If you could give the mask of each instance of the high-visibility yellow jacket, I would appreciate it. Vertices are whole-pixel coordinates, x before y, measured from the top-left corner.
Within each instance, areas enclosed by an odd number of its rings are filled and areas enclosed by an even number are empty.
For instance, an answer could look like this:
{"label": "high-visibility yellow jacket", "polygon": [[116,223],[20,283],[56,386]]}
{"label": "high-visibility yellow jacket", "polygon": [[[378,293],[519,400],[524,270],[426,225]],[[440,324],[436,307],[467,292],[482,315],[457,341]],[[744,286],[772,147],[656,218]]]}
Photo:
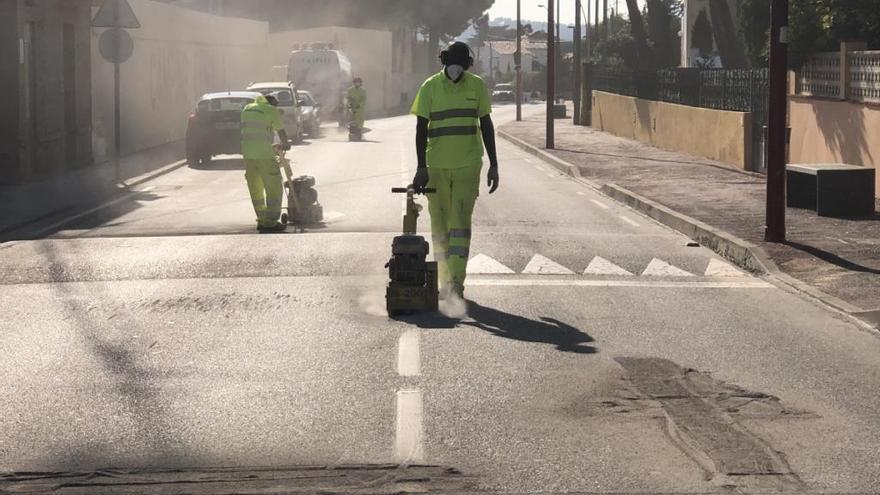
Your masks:
{"label": "high-visibility yellow jacket", "polygon": [[254,103],[249,104],[244,107],[241,114],[241,148],[244,159],[274,159],[275,155],[272,145],[275,133],[283,129],[283,119],[279,110],[270,104],[264,96],[258,96]]}
{"label": "high-visibility yellow jacket", "polygon": [[425,81],[419,90],[411,109],[411,113],[429,120],[428,140],[426,158],[428,167],[449,169],[467,167],[481,167],[484,152],[481,134],[479,128],[479,119],[491,114],[491,102],[486,84],[480,77],[469,72],[464,72],[461,79],[456,83],[448,79],[443,71]]}

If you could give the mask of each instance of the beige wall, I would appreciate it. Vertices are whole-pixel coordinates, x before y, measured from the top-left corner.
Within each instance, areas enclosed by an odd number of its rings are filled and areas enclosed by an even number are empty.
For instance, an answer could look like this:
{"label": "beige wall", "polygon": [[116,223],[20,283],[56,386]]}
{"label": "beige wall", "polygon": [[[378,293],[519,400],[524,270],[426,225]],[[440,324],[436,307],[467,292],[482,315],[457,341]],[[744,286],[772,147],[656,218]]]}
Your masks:
{"label": "beige wall", "polygon": [[[880,107],[843,101],[814,99],[792,96],[789,100],[789,115],[792,131],[789,158],[789,163],[844,163],[876,168],[880,162]],[[874,194],[880,196],[880,174],[878,174]]]}
{"label": "beige wall", "polygon": [[[197,98],[207,92],[242,89],[251,81],[270,78],[271,66],[268,50],[268,23],[216,16],[146,0],[128,0],[143,26],[139,29],[129,30],[135,45],[133,57],[121,66],[122,154],[129,154],[184,138],[188,114],[194,108]],[[103,29],[93,29],[92,38],[93,138],[96,161],[103,161],[112,150],[113,114],[113,65],[105,61],[98,52],[98,40]]]}
{"label": "beige wall", "polygon": [[398,104],[399,96],[394,98],[393,91],[392,60],[392,32],[386,31],[340,27],[322,27],[294,31],[274,32],[269,35],[272,57],[272,65],[276,67],[285,66],[283,70],[275,69],[276,77],[285,74],[291,48],[295,44],[310,42],[331,42],[338,49],[345,53],[352,63],[352,72],[354,77],[360,76],[364,81],[364,86],[368,94],[367,110],[370,116],[378,116]]}
{"label": "beige wall", "polygon": [[696,155],[730,164],[746,170],[750,154],[750,113],[715,110],[640,99],[626,96],[593,91],[592,125],[596,129],[665,149]]}

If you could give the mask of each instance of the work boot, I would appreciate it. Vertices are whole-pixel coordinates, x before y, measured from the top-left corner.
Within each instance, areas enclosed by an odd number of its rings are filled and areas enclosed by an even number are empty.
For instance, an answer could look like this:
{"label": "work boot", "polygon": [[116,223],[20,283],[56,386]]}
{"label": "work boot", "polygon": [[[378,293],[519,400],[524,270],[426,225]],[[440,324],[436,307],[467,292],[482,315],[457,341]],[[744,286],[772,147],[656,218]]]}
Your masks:
{"label": "work boot", "polygon": [[281,233],[286,231],[287,226],[282,223],[278,223],[272,226],[258,226],[258,231],[261,233]]}
{"label": "work boot", "polygon": [[453,282],[449,282],[442,287],[439,292],[439,299],[443,300],[447,300],[451,298],[456,297],[459,299],[464,299],[463,294],[464,288],[462,284],[457,283]]}

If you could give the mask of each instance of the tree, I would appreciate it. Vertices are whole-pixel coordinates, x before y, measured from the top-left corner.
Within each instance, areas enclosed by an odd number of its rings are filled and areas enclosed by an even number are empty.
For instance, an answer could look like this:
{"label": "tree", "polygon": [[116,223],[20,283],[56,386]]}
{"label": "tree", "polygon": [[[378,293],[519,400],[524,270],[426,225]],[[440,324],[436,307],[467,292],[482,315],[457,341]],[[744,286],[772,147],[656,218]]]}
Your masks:
{"label": "tree", "polygon": [[697,49],[700,57],[708,57],[712,55],[714,51],[714,39],[711,25],[705,11],[701,11],[696,18],[691,35],[691,48]]}
{"label": "tree", "polygon": [[678,34],[681,24],[680,18],[675,14],[682,6],[681,2],[673,0],[647,0],[647,17],[648,37],[651,41],[655,59],[658,67],[674,67],[679,65],[680,59],[680,39]]}
{"label": "tree", "polygon": [[723,66],[727,68],[743,68],[747,66],[747,60],[743,49],[743,45],[733,20],[727,0],[709,0],[709,8],[714,37]]}
{"label": "tree", "polygon": [[[797,69],[814,53],[824,51],[838,51],[840,41],[865,41],[870,48],[880,48],[880,10],[875,0],[791,0],[789,26],[789,63],[791,68]],[[742,0],[738,13],[740,30],[745,41],[751,62],[755,65],[766,65],[769,39],[769,23],[770,13],[767,0]]]}
{"label": "tree", "polygon": [[655,60],[651,49],[648,43],[648,40],[644,24],[637,0],[626,0],[633,40],[637,58],[635,68],[648,70],[655,67]]}

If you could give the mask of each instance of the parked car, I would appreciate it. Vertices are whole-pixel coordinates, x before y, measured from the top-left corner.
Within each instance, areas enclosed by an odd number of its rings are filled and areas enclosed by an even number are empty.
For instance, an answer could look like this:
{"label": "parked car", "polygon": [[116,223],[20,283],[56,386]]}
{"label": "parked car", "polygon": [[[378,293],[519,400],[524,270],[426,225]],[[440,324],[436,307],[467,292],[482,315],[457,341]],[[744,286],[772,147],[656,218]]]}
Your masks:
{"label": "parked car", "polygon": [[198,100],[196,108],[189,116],[186,137],[186,154],[188,163],[192,165],[209,165],[213,157],[220,154],[241,154],[241,112],[244,106],[253,102],[261,93],[245,91],[230,91],[226,92],[205,94]]}
{"label": "parked car", "polygon": [[515,92],[514,88],[512,84],[504,83],[495,85],[492,95],[492,100],[498,102],[514,102],[516,98],[515,97]]}
{"label": "parked car", "polygon": [[285,130],[289,138],[293,143],[297,143],[301,142],[304,134],[302,122],[302,118],[296,98],[294,98],[295,90],[292,84],[288,82],[263,82],[261,83],[253,83],[246,88],[249,91],[255,91],[265,95],[274,95],[278,100],[278,108],[282,109]]}
{"label": "parked car", "polygon": [[304,132],[311,137],[320,137],[321,119],[320,110],[322,105],[315,101],[310,92],[302,90],[297,90],[297,103],[299,107]]}

